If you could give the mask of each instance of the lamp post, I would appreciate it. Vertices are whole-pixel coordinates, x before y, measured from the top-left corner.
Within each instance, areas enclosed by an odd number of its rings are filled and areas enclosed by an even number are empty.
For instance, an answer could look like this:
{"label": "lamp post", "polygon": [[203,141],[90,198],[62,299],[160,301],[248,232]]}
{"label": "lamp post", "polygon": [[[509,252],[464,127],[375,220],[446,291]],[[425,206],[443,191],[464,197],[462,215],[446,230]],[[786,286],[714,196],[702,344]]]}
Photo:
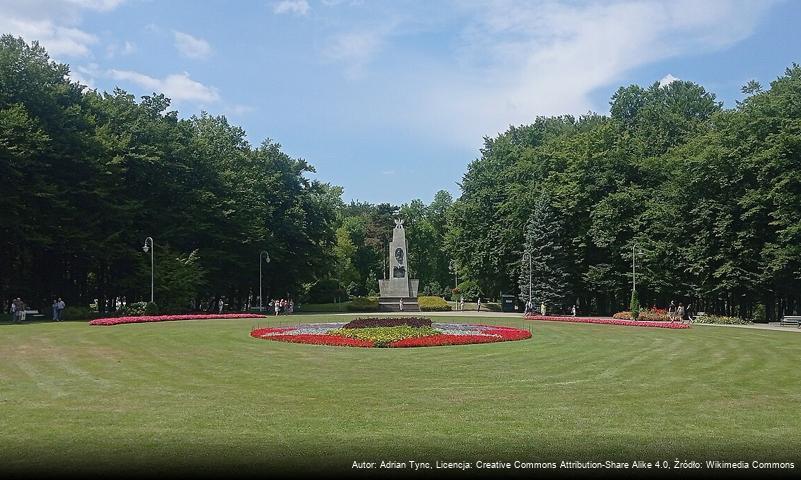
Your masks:
{"label": "lamp post", "polygon": [[449,263],[449,271],[455,274],[455,284],[454,288],[458,288],[458,272],[454,261],[452,259]]}
{"label": "lamp post", "polygon": [[529,294],[528,301],[531,301],[532,293],[532,268],[531,261],[532,261],[530,252],[524,252],[522,259],[523,262],[525,262],[527,257],[529,266],[528,270],[529,276]]}
{"label": "lamp post", "polygon": [[143,251],[147,254],[149,250],[151,254],[151,297],[150,302],[154,304],[154,254],[155,250],[154,246],[154,242],[152,237],[147,237],[144,244]]}
{"label": "lamp post", "polygon": [[262,269],[263,261],[266,261],[266,263],[270,263],[270,258],[268,252],[262,250],[259,255],[259,265],[260,275],[259,282],[260,286],[259,290],[260,296],[259,294],[260,304],[260,311],[263,312],[263,303],[262,282],[263,277],[262,274]]}

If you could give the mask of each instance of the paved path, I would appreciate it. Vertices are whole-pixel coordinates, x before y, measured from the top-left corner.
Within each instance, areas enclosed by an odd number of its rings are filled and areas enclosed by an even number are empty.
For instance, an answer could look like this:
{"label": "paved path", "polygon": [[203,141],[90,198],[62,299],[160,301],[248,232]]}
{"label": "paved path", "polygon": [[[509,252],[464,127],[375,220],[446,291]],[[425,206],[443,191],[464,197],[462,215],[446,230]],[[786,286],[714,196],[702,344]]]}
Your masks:
{"label": "paved path", "polygon": [[708,324],[693,324],[693,326],[727,327],[736,328],[766,330],[781,331],[801,333],[801,329],[796,326],[780,326],[778,322],[772,322],[768,324],[737,325],[730,325]]}

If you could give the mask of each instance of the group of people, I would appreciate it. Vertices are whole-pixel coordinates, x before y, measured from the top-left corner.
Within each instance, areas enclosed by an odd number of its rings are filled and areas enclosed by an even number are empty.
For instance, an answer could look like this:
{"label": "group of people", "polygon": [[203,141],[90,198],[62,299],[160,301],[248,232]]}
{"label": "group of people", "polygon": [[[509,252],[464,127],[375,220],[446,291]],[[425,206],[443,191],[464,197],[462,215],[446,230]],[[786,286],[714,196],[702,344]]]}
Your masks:
{"label": "group of people", "polygon": [[[533,302],[529,299],[526,303],[524,309],[524,315],[527,315],[535,313],[534,306]],[[546,316],[547,310],[546,306],[543,301],[540,306],[540,313],[542,316]],[[570,310],[572,316],[575,317],[577,313],[577,308],[575,304],[573,304]]]}
{"label": "group of people", "polygon": [[[20,323],[25,321],[28,313],[28,306],[19,296],[11,301],[9,311],[12,323]],[[59,297],[54,297],[51,308],[52,308],[52,320],[58,322],[63,321],[63,313],[66,305],[63,299]],[[35,310],[33,313],[37,313]]]}
{"label": "group of people", "polygon": [[276,316],[282,314],[290,314],[294,312],[294,301],[285,299],[276,299],[270,301],[269,306],[275,313]]}
{"label": "group of people", "polygon": [[[459,300],[456,302],[456,306],[458,311],[464,311],[465,309],[465,301],[464,296],[460,296]],[[482,305],[481,297],[478,297],[476,302],[477,310],[478,311],[482,310],[481,309],[481,303]]]}
{"label": "group of people", "polygon": [[65,308],[65,303],[60,297],[53,300],[52,307],[52,320],[58,322],[63,321],[63,312]]}
{"label": "group of people", "polygon": [[25,320],[27,307],[25,303],[21,300],[22,299],[18,297],[12,301],[10,307],[11,321],[14,323],[20,323]]}
{"label": "group of people", "polygon": [[690,323],[693,319],[692,312],[692,306],[693,305],[689,304],[685,307],[680,301],[677,306],[673,300],[668,307],[667,312],[669,320],[672,324],[678,321]]}

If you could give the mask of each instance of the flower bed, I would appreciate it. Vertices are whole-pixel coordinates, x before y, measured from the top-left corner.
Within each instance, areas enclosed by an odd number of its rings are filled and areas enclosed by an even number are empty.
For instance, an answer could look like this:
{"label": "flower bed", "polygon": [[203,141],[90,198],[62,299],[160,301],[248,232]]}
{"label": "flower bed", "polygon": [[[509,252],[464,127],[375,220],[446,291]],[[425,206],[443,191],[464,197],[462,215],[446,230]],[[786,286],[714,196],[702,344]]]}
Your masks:
{"label": "flower bed", "polygon": [[169,321],[192,320],[215,319],[230,319],[253,318],[263,318],[266,316],[258,314],[238,313],[236,314],[200,314],[178,315],[143,316],[115,317],[101,318],[90,321],[88,325],[104,325],[102,326],[135,323],[144,323]]}
{"label": "flower bed", "polygon": [[415,328],[407,325],[398,325],[390,327],[371,327],[344,329],[344,323],[330,323],[328,324],[310,324],[293,327],[260,328],[252,331],[250,336],[263,339],[295,343],[304,343],[322,345],[364,347],[384,347],[397,348],[454,345],[459,345],[520,340],[532,337],[530,331],[508,327],[468,324],[432,323],[428,326]]}
{"label": "flower bed", "polygon": [[429,318],[419,317],[371,317],[369,318],[357,318],[346,324],[341,328],[350,329],[357,329],[375,327],[386,327],[407,326],[415,328],[427,327],[431,327],[432,322]]}
{"label": "flower bed", "polygon": [[532,315],[524,317],[528,320],[545,321],[554,321],[578,323],[606,324],[613,325],[666,328],[673,329],[685,329],[691,326],[688,324],[677,322],[673,323],[660,321],[638,321],[612,318],[598,317],[545,316],[537,315]]}

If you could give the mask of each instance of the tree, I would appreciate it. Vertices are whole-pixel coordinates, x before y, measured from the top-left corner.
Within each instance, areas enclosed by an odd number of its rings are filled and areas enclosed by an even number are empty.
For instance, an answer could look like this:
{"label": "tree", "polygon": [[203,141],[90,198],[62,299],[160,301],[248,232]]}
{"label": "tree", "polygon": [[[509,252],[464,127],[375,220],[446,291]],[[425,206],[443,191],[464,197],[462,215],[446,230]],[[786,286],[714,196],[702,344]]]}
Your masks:
{"label": "tree", "polygon": [[[562,226],[559,218],[551,205],[550,194],[545,190],[538,198],[526,227],[524,251],[531,255],[532,300],[535,305],[543,303],[551,309],[558,309],[565,305],[568,294],[568,281],[566,269],[564,251],[562,245]],[[521,294],[521,299],[528,300],[529,273],[527,266],[521,262],[518,279],[518,283]]]}

